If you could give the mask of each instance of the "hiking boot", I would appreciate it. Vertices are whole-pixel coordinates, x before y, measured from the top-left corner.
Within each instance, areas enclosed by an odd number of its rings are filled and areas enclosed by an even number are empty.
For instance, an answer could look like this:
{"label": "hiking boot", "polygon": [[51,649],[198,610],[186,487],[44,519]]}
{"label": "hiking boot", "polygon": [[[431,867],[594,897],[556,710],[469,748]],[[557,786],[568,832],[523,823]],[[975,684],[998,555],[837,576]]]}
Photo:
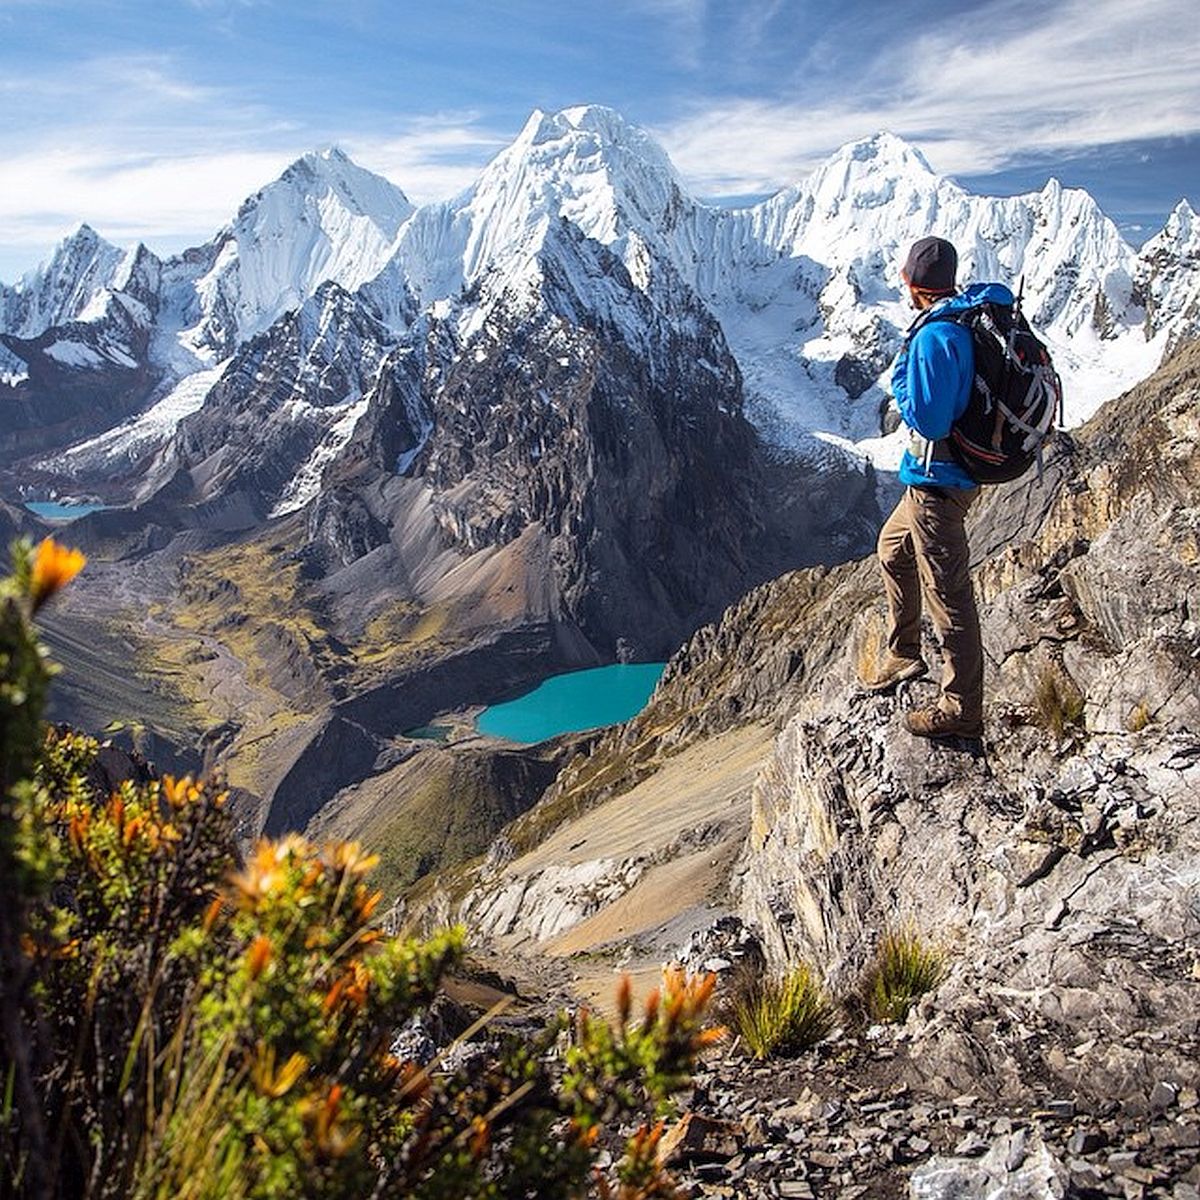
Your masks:
{"label": "hiking boot", "polygon": [[983,720],[969,720],[958,714],[951,713],[935,706],[911,711],[905,715],[905,726],[913,736],[937,739],[955,737],[971,739],[978,739],[983,737]]}
{"label": "hiking boot", "polygon": [[874,671],[860,675],[860,682],[863,688],[870,692],[883,692],[903,682],[918,678],[926,674],[928,668],[921,658],[902,658],[889,651],[880,665]]}

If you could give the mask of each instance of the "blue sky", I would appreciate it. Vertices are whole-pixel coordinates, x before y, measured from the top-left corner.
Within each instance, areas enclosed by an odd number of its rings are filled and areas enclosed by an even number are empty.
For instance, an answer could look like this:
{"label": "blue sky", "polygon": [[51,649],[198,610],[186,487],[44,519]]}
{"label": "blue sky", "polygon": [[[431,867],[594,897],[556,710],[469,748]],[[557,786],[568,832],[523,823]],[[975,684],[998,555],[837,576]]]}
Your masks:
{"label": "blue sky", "polygon": [[587,103],[609,104],[659,138],[695,195],[710,198],[762,195],[797,181],[840,144],[886,128],[918,145],[934,167],[976,191],[1003,194],[1040,187],[1050,175],[1089,189],[1135,242],[1160,225],[1181,195],[1200,204],[1200,38],[1194,0],[966,0],[951,5],[925,0],[605,0],[464,2],[449,0],[0,0],[0,278],[11,283],[83,219],[122,245],[139,239],[164,252],[208,239],[243,199],[306,150],[334,143],[421,202],[448,196],[470,183],[483,164],[518,132],[530,111]]}

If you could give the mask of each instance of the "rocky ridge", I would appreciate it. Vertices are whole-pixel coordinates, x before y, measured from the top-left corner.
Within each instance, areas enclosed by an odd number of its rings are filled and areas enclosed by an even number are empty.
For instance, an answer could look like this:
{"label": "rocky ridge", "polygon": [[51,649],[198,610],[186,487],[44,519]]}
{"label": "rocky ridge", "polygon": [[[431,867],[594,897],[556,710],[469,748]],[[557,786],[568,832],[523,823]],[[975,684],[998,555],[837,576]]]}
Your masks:
{"label": "rocky ridge", "polygon": [[[679,953],[682,920],[697,930],[722,909],[746,922],[774,967],[802,958],[816,965],[835,994],[853,994],[881,934],[907,925],[946,952],[949,973],[900,1028],[848,1029],[785,1075],[752,1069],[736,1052],[703,1075],[691,1111],[727,1123],[726,1153],[699,1153],[693,1195],[942,1196],[1192,1196],[1200,1183],[1195,1093],[1200,1080],[1200,737],[1200,595],[1196,479],[1200,477],[1200,346],[1193,344],[1058,448],[1043,483],[1031,480],[987,493],[971,520],[989,675],[988,731],[982,744],[926,745],[902,733],[902,711],[935,694],[922,680],[885,699],[859,693],[854,676],[879,650],[883,616],[873,562],[793,573],[748,595],[675,657],[647,711],[569,765],[539,805],[514,823],[483,862],[420,894],[427,913],[465,912],[500,939],[509,964],[571,946],[564,965],[584,981]],[[651,813],[636,830],[643,848],[624,857],[588,858],[588,839],[646,809],[661,777],[684,824],[706,825],[692,805],[700,780],[714,778],[699,756],[766,723],[776,731],[751,748],[752,785],[739,796],[749,825],[742,851],[697,896],[637,888],[696,849]],[[571,872],[535,872],[540,844],[579,845]],[[517,909],[504,898],[519,885]]]}

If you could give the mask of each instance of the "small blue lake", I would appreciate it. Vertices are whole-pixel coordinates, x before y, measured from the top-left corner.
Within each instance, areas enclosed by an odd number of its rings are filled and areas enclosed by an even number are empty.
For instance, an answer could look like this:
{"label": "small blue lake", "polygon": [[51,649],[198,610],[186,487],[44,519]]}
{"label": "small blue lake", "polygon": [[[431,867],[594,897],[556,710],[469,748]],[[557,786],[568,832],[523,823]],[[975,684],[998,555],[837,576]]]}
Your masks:
{"label": "small blue lake", "polygon": [[479,732],[517,742],[533,743],[567,732],[576,732],[623,722],[634,716],[645,706],[665,668],[665,663],[621,664],[567,673],[549,678],[532,691],[514,700],[487,708],[475,722]]}
{"label": "small blue lake", "polygon": [[107,510],[110,506],[98,503],[61,503],[54,501],[31,501],[24,504],[26,508],[44,519],[67,521],[86,515],[93,512]]}

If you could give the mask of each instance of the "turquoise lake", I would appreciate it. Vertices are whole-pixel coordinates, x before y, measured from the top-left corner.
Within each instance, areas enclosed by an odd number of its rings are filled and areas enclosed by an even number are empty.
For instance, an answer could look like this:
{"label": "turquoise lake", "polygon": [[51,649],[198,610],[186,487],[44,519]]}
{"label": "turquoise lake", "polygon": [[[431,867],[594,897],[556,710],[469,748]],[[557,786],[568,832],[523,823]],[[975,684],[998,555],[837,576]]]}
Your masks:
{"label": "turquoise lake", "polygon": [[97,503],[65,504],[53,501],[32,501],[26,502],[25,507],[37,515],[49,520],[71,520],[93,512],[106,510],[109,506]]}
{"label": "turquoise lake", "polygon": [[488,707],[475,723],[481,733],[523,743],[533,743],[567,732],[577,732],[625,721],[637,714],[646,704],[665,668],[665,663],[622,664],[567,673],[549,678],[532,691],[512,701]]}

